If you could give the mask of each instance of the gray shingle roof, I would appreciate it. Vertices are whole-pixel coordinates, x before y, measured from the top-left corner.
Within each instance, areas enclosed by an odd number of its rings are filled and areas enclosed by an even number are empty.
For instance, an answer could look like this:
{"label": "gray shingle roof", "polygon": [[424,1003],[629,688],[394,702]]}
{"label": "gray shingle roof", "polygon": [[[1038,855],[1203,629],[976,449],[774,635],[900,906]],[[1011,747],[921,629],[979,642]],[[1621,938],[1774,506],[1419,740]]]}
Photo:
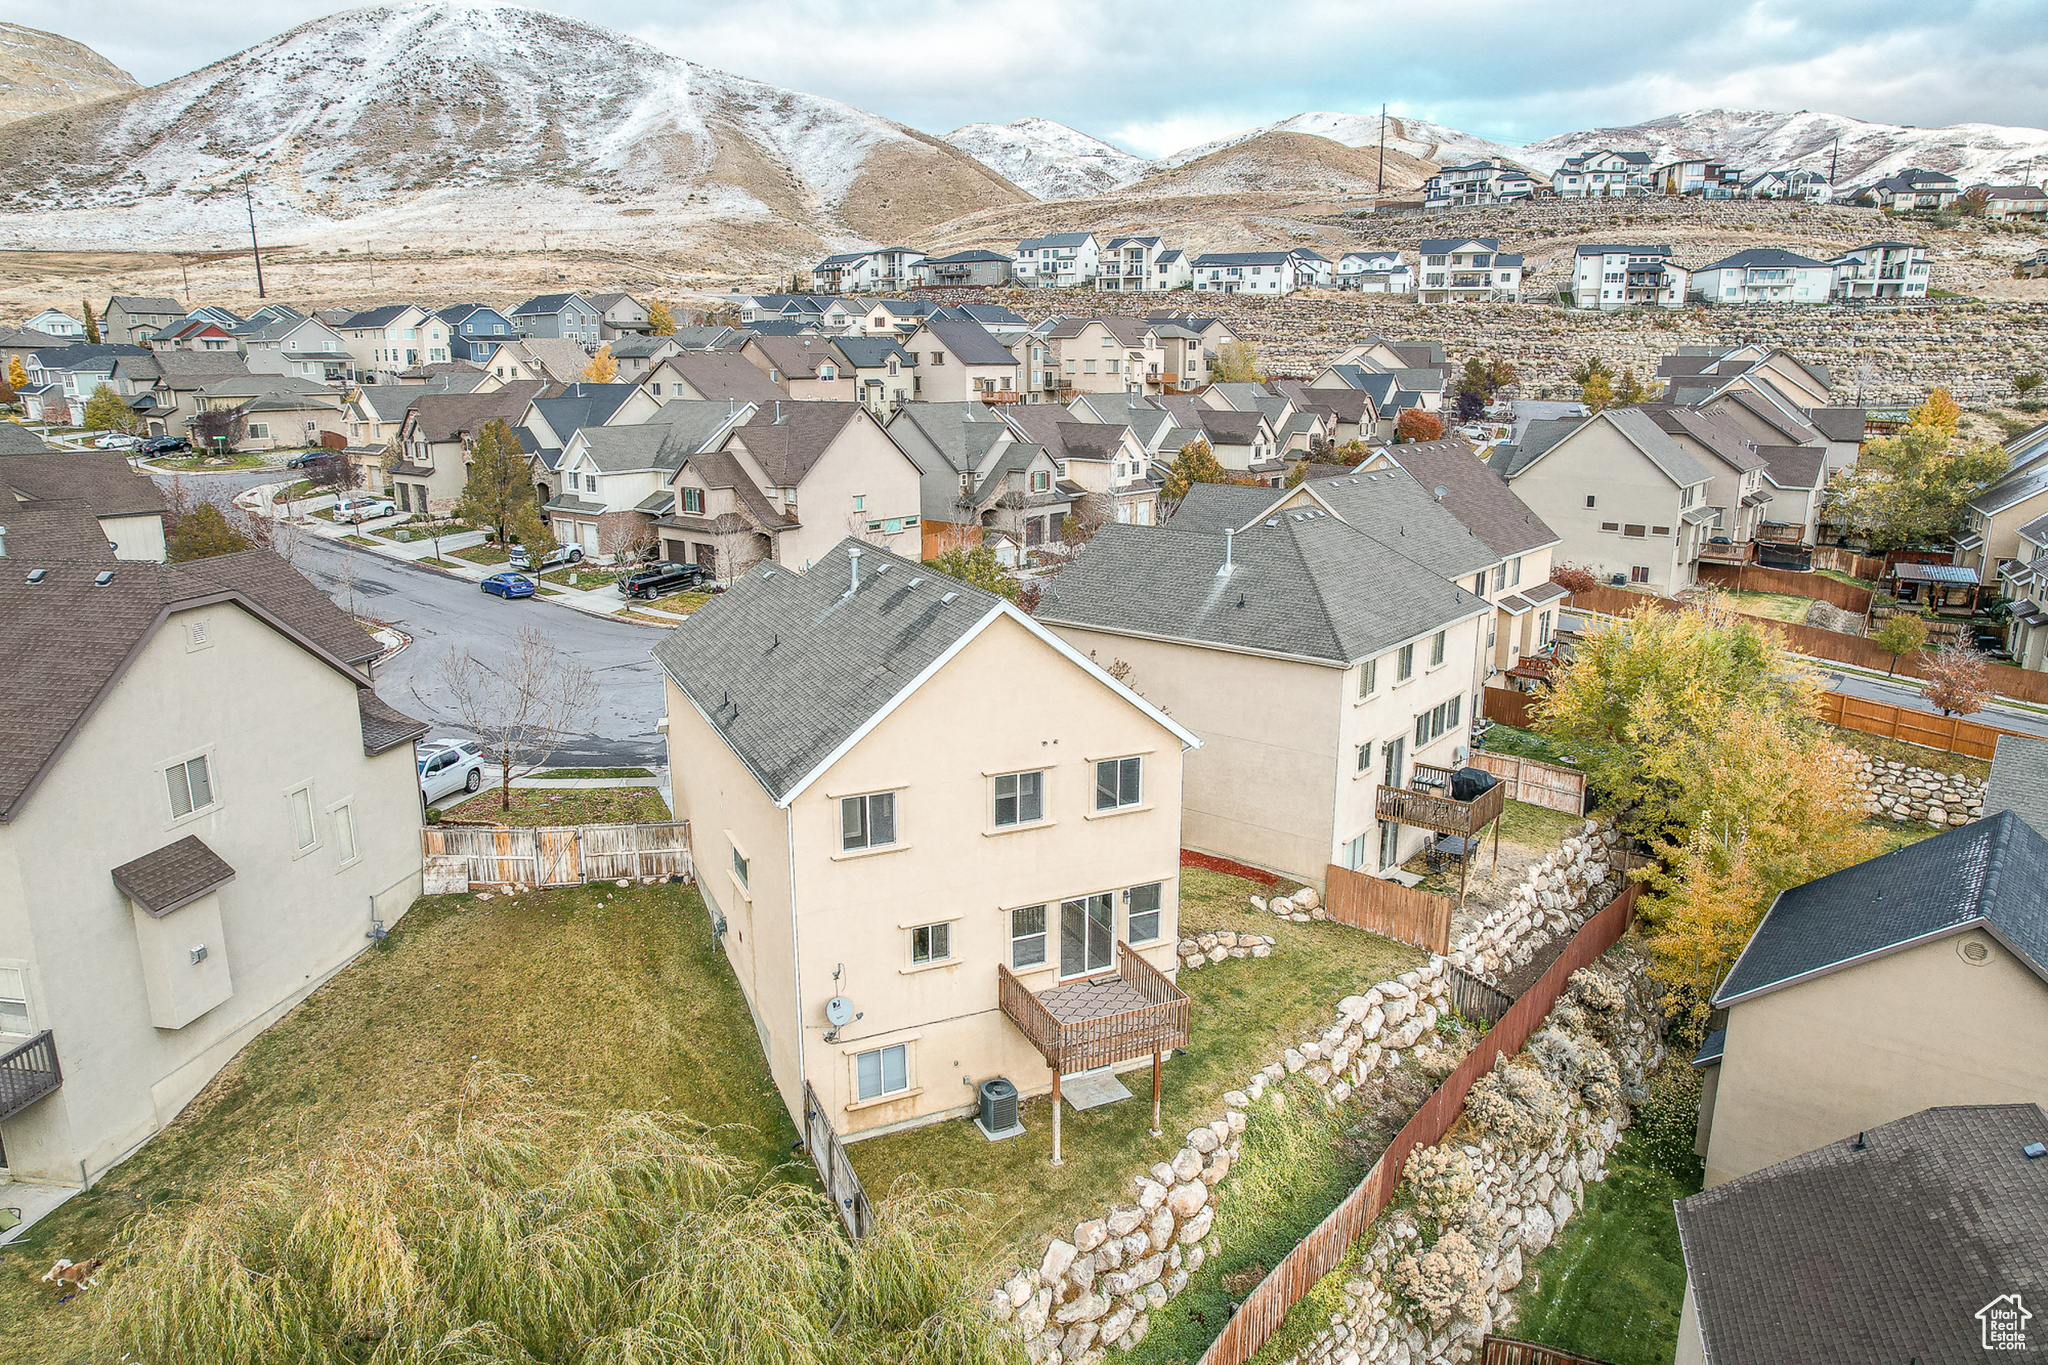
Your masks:
{"label": "gray shingle roof", "polygon": [[112,869],[111,876],[117,887],[131,900],[158,919],[234,880],[236,871],[196,835],[190,835]]}
{"label": "gray shingle roof", "polygon": [[865,409],[856,402],[803,402],[787,400],[761,406],[752,419],[736,430],[733,438],[755,459],[774,487],[796,487],[850,424],[866,419]]}
{"label": "gray shingle roof", "polygon": [[1673,437],[1689,437],[1736,470],[1745,473],[1760,470],[1767,464],[1739,428],[1723,416],[1687,406],[1664,404],[1644,404],[1641,409],[1662,431]]}
{"label": "gray shingle roof", "polygon": [[370,687],[360,687],[357,694],[361,734],[365,753],[373,756],[424,736],[429,727],[389,706]]}
{"label": "gray shingle roof", "polygon": [[1442,505],[1500,558],[1510,558],[1559,540],[1557,533],[1544,522],[1460,440],[1402,443],[1386,447],[1384,453],[1426,489],[1446,488]]}
{"label": "gray shingle roof", "polygon": [[[120,452],[90,450],[55,452],[16,424],[0,422],[0,481],[28,500],[83,500],[97,517],[161,514],[167,507],[161,490],[151,478],[134,470]],[[13,432],[38,443],[36,447],[18,451],[6,449]]]}
{"label": "gray shingle roof", "polygon": [[1862,442],[1866,428],[1866,409],[1859,407],[1822,407],[1807,410],[1807,418],[1829,441],[1850,442]]}
{"label": "gray shingle roof", "polygon": [[687,352],[664,359],[650,380],[658,381],[662,370],[671,371],[705,399],[730,399],[767,402],[788,398],[764,373],[744,357],[729,351]]}
{"label": "gray shingle roof", "polygon": [[1998,736],[1982,809],[1986,817],[2011,810],[2039,834],[2048,835],[2048,740],[2006,734]]}
{"label": "gray shingle roof", "polygon": [[[1676,1203],[1678,1229],[1706,1353],[1714,1365],[1860,1365],[1917,1360],[1927,1365],[1957,1365],[1999,1356],[1983,1351],[1979,1309],[2008,1294],[2036,1304],[2048,1298],[2042,1248],[2048,1245],[2048,1159],[2028,1159],[2023,1148],[2048,1138],[2048,1115],[2036,1104],[1930,1108],[1730,1181]],[[2028,1339],[2040,1341],[2038,1319]]]}
{"label": "gray shingle roof", "polygon": [[[549,387],[545,380],[523,380],[506,383],[496,390],[469,394],[428,393],[412,398],[409,405],[414,416],[416,437],[429,442],[455,441],[463,432],[476,432],[491,420],[502,420],[509,426],[522,419],[530,402]],[[412,386],[398,386],[402,391]]]}
{"label": "gray shingle roof", "polygon": [[997,340],[979,322],[927,319],[922,326],[939,340],[963,365],[998,366],[1017,364],[1015,356]]}
{"label": "gray shingle roof", "polygon": [[[997,596],[848,537],[803,575],[774,564],[751,569],[666,636],[653,655],[774,799],[780,800],[1001,602]],[[860,587],[850,594],[850,550],[861,550]]]}
{"label": "gray shingle roof", "polygon": [[1812,490],[1820,485],[1825,464],[1826,450],[1820,446],[1758,446],[1757,454],[1765,461],[1765,479],[1780,489]]}
{"label": "gray shingle roof", "polygon": [[1103,526],[1084,554],[1051,580],[1037,614],[1043,622],[1192,642],[1236,651],[1285,656],[1343,666],[1484,612],[1486,603],[1447,582],[1442,576],[1334,516],[1318,508],[1283,512],[1232,537],[1232,572],[1222,576],[1226,537],[1216,532],[1110,523]]}
{"label": "gray shingle roof", "polygon": [[1718,991],[1715,1004],[1723,1007],[1917,942],[1984,926],[2048,979],[2048,840],[2007,810],[1785,891],[1775,901]]}

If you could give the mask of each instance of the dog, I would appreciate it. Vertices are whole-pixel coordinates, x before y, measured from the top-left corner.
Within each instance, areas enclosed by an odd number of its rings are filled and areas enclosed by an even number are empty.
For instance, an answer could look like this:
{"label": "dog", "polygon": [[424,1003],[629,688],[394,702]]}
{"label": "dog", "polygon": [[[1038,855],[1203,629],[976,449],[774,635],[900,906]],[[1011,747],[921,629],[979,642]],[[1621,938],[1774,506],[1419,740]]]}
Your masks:
{"label": "dog", "polygon": [[67,1259],[59,1259],[41,1279],[46,1283],[52,1283],[80,1291],[97,1286],[96,1272],[104,1263],[103,1258],[94,1258],[82,1263],[74,1263]]}

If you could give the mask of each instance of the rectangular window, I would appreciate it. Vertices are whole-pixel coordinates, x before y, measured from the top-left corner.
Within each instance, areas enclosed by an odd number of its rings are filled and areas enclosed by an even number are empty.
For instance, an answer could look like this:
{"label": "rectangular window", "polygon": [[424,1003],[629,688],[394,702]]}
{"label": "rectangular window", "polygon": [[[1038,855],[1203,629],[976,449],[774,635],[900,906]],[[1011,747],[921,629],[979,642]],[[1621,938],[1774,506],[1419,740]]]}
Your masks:
{"label": "rectangular window", "polygon": [[1425,712],[1416,718],[1414,737],[1415,746],[1419,749],[1426,745],[1431,737],[1430,730],[1431,718],[1430,713]]}
{"label": "rectangular window", "polygon": [[908,1089],[907,1072],[907,1045],[899,1044],[857,1054],[856,1059],[857,1091],[859,1100],[866,1101]]}
{"label": "rectangular window", "polygon": [[1431,666],[1441,665],[1445,661],[1447,641],[1447,631],[1438,631],[1431,640],[1430,661]]}
{"label": "rectangular window", "polygon": [[1493,589],[1498,592],[1504,589],[1506,585],[1506,565],[1497,565],[1493,571]]}
{"label": "rectangular window", "polygon": [[1355,871],[1362,870],[1366,854],[1367,836],[1362,833],[1344,845],[1344,865],[1347,869]]}
{"label": "rectangular window", "polygon": [[1657,536],[1665,536],[1669,534],[1670,528],[1667,526],[1652,526],[1651,530],[1651,534]]}
{"label": "rectangular window", "polygon": [[1376,689],[1376,660],[1367,660],[1361,665],[1358,692],[1360,699],[1372,696]]}
{"label": "rectangular window", "polygon": [[1001,828],[1036,822],[1043,818],[1042,770],[997,776],[994,780],[994,825]]}
{"label": "rectangular window", "polygon": [[895,793],[888,792],[842,799],[842,848],[846,851],[886,846],[896,843]]}
{"label": "rectangular window", "polygon": [[1645,583],[1651,581],[1648,566],[1631,566],[1630,573],[1630,582]]}
{"label": "rectangular window", "polygon": [[16,967],[0,967],[0,1034],[27,1035],[31,1033],[24,969]]}
{"label": "rectangular window", "polygon": [[183,763],[174,765],[166,770],[170,801],[174,818],[180,818],[213,804],[213,799],[208,762],[203,755]]}
{"label": "rectangular window", "polygon": [[1646,534],[1646,527],[1641,524],[1624,524],[1622,533],[1625,537],[1636,538],[1643,538]]}
{"label": "rectangular window", "polygon": [[247,427],[247,435],[252,438],[268,438],[269,434],[268,425],[264,423],[249,423]]}
{"label": "rectangular window", "polygon": [[1355,751],[1356,763],[1356,770],[1361,773],[1368,771],[1371,764],[1371,756],[1374,745],[1369,741],[1357,746]]}
{"label": "rectangular window", "polygon": [[749,862],[735,846],[732,850],[732,868],[733,874],[743,889],[749,886]]}
{"label": "rectangular window", "polygon": [[1461,722],[1462,694],[1450,699],[1448,703],[1448,715],[1447,724],[1450,729],[1455,730]]}
{"label": "rectangular window", "polygon": [[345,865],[356,860],[358,853],[352,806],[342,805],[335,808],[332,813],[338,858],[339,862]]}
{"label": "rectangular window", "polygon": [[1042,965],[1047,961],[1046,905],[1015,908],[1010,913],[1011,947],[1011,966],[1015,970]]}
{"label": "rectangular window", "polygon": [[689,514],[701,514],[703,510],[703,489],[685,487],[682,491],[684,511]]}
{"label": "rectangular window", "polygon": [[1143,759],[1136,757],[1100,761],[1096,765],[1096,788],[1095,809],[1099,811],[1124,808],[1139,805],[1142,793],[1141,771]]}
{"label": "rectangular window", "polygon": [[1132,887],[1126,892],[1127,902],[1126,928],[1128,941],[1133,944],[1150,943],[1160,937],[1161,882]]}
{"label": "rectangular window", "polygon": [[1401,647],[1397,657],[1397,681],[1405,681],[1412,677],[1413,672],[1415,645],[1409,644]]}
{"label": "rectangular window", "polygon": [[1585,498],[1585,507],[1591,509],[1596,507],[1596,495],[1588,494]]}
{"label": "rectangular window", "polygon": [[857,512],[864,511],[865,499],[864,495],[855,495],[853,500],[854,504],[853,510]]}
{"label": "rectangular window", "polygon": [[311,787],[301,787],[288,794],[295,848],[302,853],[317,843],[317,832],[314,816]]}
{"label": "rectangular window", "polygon": [[1106,969],[1112,965],[1114,944],[1114,898],[1109,892],[1063,902],[1061,908],[1060,941],[1061,955],[1059,971],[1062,977],[1074,977]]}
{"label": "rectangular window", "polygon": [[1618,532],[1619,528],[1619,523],[1611,522],[1602,522],[1601,529],[1606,532]]}
{"label": "rectangular window", "polygon": [[1518,585],[1522,580],[1522,572],[1523,558],[1519,556],[1510,562],[1510,585]]}
{"label": "rectangular window", "polygon": [[1031,476],[1031,491],[1035,493],[1043,493],[1049,491],[1050,485],[1050,471],[1034,471]]}
{"label": "rectangular window", "polygon": [[950,937],[948,924],[942,923],[914,928],[911,932],[913,964],[919,964],[942,961],[950,958]]}
{"label": "rectangular window", "polygon": [[1380,843],[1379,854],[1380,866],[1383,871],[1396,866],[1399,861],[1399,841],[1400,825],[1396,821],[1379,821]]}

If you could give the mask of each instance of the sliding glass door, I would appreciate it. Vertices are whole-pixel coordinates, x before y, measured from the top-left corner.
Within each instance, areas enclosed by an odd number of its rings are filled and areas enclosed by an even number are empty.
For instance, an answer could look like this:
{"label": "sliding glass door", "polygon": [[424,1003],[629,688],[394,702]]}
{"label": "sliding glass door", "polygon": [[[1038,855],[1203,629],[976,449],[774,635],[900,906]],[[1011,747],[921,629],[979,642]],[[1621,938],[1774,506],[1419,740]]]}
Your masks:
{"label": "sliding glass door", "polygon": [[1066,978],[1106,970],[1113,965],[1114,935],[1114,896],[1110,892],[1062,902],[1060,932],[1060,976]]}

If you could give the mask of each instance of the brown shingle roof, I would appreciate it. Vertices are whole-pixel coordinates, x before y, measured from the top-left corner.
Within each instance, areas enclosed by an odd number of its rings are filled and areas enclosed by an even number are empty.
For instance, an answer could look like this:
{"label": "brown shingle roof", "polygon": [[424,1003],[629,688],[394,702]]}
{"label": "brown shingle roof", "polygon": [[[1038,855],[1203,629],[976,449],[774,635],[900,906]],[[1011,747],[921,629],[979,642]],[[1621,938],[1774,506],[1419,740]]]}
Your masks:
{"label": "brown shingle roof", "polygon": [[117,887],[131,900],[153,916],[159,918],[229,883],[236,875],[235,869],[194,834],[117,867],[110,874]]}
{"label": "brown shingle roof", "polygon": [[457,441],[464,432],[474,433],[493,420],[504,420],[508,427],[518,425],[529,403],[550,387],[546,381],[523,380],[506,383],[497,389],[478,393],[427,393],[413,400],[410,406],[415,421],[414,436],[429,442]]}
{"label": "brown shingle roof", "polygon": [[373,756],[423,736],[429,727],[389,706],[370,687],[360,687],[357,696],[360,724],[365,753]]}
{"label": "brown shingle roof", "polygon": [[687,352],[666,359],[649,377],[649,382],[660,382],[664,368],[671,371],[704,399],[736,399],[744,401],[771,402],[779,398],[787,402],[787,395],[747,359],[732,352]]}
{"label": "brown shingle roof", "polygon": [[786,379],[815,379],[820,361],[842,366],[843,358],[825,337],[819,336],[786,337],[782,336],[757,336],[748,344],[759,350]]}
{"label": "brown shingle roof", "polygon": [[91,450],[0,455],[0,480],[29,500],[83,500],[99,516],[147,515],[166,511],[164,496],[151,478],[134,470],[120,452]]}
{"label": "brown shingle roof", "polygon": [[784,399],[761,408],[753,419],[736,430],[733,437],[761,466],[773,487],[795,487],[851,421],[856,421],[865,410],[856,402],[800,402]]}
{"label": "brown shingle roof", "polygon": [[1496,554],[1508,559],[1561,539],[1463,441],[1447,440],[1399,444],[1384,448],[1384,453],[1426,489],[1445,488],[1442,506]]}

